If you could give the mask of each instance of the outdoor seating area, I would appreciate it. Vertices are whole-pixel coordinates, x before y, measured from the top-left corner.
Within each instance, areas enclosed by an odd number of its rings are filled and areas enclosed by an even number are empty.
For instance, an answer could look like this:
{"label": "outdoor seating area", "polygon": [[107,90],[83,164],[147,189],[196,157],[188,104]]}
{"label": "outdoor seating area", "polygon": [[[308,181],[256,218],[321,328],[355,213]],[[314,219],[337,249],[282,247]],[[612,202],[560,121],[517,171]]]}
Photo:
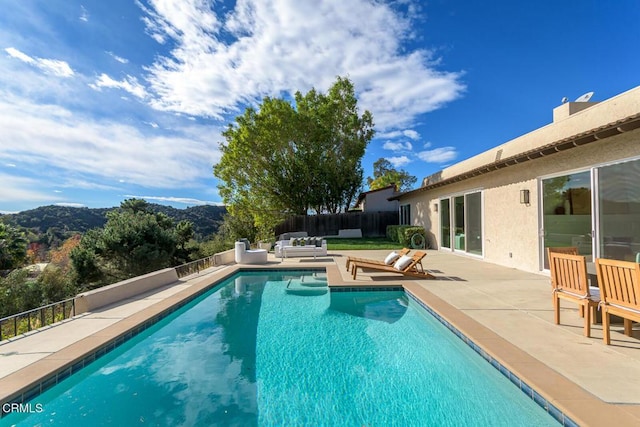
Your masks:
{"label": "outdoor seating area", "polygon": [[560,299],[567,300],[579,305],[579,313],[584,319],[583,333],[586,338],[591,336],[591,324],[596,322],[596,310],[601,310],[603,340],[606,345],[610,345],[612,316],[616,316],[624,321],[624,335],[633,337],[633,322],[640,322],[640,263],[600,258],[595,258],[596,273],[597,287],[589,285],[586,257],[577,254],[577,247],[566,247],[562,248],[547,248],[552,289],[555,325],[560,325]]}

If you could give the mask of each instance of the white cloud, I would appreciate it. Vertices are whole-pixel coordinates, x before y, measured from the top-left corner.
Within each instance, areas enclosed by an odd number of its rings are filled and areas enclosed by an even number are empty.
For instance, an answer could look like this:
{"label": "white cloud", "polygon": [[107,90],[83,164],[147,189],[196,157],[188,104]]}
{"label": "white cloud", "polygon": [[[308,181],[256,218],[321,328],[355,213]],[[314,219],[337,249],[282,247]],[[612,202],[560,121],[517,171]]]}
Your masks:
{"label": "white cloud", "polygon": [[0,173],[0,182],[3,182],[0,186],[0,209],[3,208],[2,201],[11,201],[12,203],[26,201],[30,202],[35,201],[42,203],[51,203],[56,201],[63,200],[60,197],[53,195],[49,192],[42,189],[42,183],[34,179],[8,174]]}
{"label": "white cloud", "polygon": [[46,73],[61,77],[70,77],[74,75],[74,71],[70,67],[67,62],[59,60],[32,57],[12,47],[4,49],[10,57],[14,58],[26,63],[34,66],[40,69]]}
{"label": "white cloud", "polygon": [[428,163],[444,163],[453,160],[457,157],[457,152],[455,147],[443,147],[430,150],[422,151],[418,153],[418,157],[422,160]]}
{"label": "white cloud", "polygon": [[413,147],[411,143],[407,141],[407,142],[404,143],[400,142],[394,142],[388,141],[383,144],[383,148],[387,150],[396,151],[411,151]]}
{"label": "white cloud", "polygon": [[406,130],[402,133],[407,137],[414,140],[418,140],[420,136],[418,132],[414,130]]}
{"label": "white cloud", "polygon": [[123,64],[127,64],[129,61],[128,59],[121,57],[113,53],[114,52],[107,51],[106,53],[110,56],[115,60]]}
{"label": "white cloud", "polygon": [[205,201],[197,199],[180,197],[153,196],[151,196],[124,195],[125,198],[130,198],[143,199],[147,201],[153,201],[170,202],[183,204],[190,205],[210,205],[223,206],[223,203],[210,201]]}
{"label": "white cloud", "polygon": [[[133,126],[109,121],[99,121],[73,113],[61,107],[48,105],[38,105],[0,91],[0,127],[3,133],[3,142],[0,146],[0,157],[19,164],[31,170],[59,170],[58,181],[50,183],[59,187],[64,185],[89,188],[98,185],[104,188],[122,181],[152,188],[171,188],[192,187],[197,180],[205,179],[214,180],[210,167],[219,160],[220,154],[217,145],[211,141],[211,136],[223,130],[210,126],[193,126],[174,129],[172,135],[149,136]],[[65,176],[73,176],[73,182],[65,182]]]}
{"label": "white cloud", "polygon": [[185,0],[178,3],[159,0],[148,0],[148,7],[137,2],[146,15],[143,19],[149,34],[160,44],[172,39],[173,47],[168,56],[160,57],[147,69],[152,106],[157,109],[218,118],[266,95],[277,96],[299,90],[304,92],[312,87],[325,91],[338,75],[347,75],[354,82],[359,93],[360,107],[372,111],[378,130],[385,131],[409,125],[417,115],[434,110],[459,97],[464,90],[460,74],[437,70],[438,60],[427,50],[402,51],[401,46],[412,34],[410,18],[401,15],[386,3],[362,0],[324,2],[293,0],[274,2],[267,0],[236,1],[234,10],[224,10],[217,16],[209,3],[201,0]]}
{"label": "white cloud", "polygon": [[390,157],[386,159],[396,168],[402,167],[403,166],[411,162],[411,160],[406,156],[398,156],[394,157]]}
{"label": "white cloud", "polygon": [[102,88],[110,88],[121,89],[135,96],[140,99],[144,99],[147,95],[145,88],[138,81],[136,77],[128,75],[121,81],[114,80],[103,72],[93,84],[88,84],[91,88],[98,91]]}
{"label": "white cloud", "polygon": [[89,18],[89,15],[87,9],[83,6],[81,4],[81,13],[78,19],[84,22],[88,22]]}

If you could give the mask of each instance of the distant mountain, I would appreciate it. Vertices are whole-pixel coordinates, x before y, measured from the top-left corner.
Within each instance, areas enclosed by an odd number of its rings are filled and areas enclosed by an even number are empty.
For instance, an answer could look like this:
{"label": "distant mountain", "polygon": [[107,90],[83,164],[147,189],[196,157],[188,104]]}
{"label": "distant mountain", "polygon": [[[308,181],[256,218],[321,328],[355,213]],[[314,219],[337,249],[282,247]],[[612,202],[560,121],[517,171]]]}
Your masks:
{"label": "distant mountain", "polygon": [[[50,228],[65,232],[78,232],[83,233],[93,228],[102,228],[106,222],[106,213],[119,208],[83,208],[49,205],[13,214],[0,215],[0,219],[6,222],[36,231],[45,234]],[[148,204],[149,208],[155,212],[161,212],[173,219],[176,223],[182,220],[187,220],[193,223],[196,236],[201,239],[207,238],[218,230],[219,223],[226,212],[225,206],[215,206],[207,205],[190,207],[185,209],[178,209],[167,206],[155,204]]]}

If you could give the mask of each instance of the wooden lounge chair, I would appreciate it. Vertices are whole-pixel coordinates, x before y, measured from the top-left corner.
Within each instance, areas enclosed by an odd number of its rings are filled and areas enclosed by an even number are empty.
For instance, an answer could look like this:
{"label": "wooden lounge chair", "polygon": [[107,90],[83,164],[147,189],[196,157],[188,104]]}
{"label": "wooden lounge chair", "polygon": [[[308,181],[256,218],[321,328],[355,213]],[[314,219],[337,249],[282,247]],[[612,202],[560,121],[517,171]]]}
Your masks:
{"label": "wooden lounge chair", "polygon": [[591,316],[595,316],[595,308],[598,306],[599,300],[597,296],[592,295],[588,283],[586,260],[584,256],[548,251],[551,276],[551,280],[553,288],[552,292],[554,305],[555,323],[560,325],[560,300],[562,299],[577,303],[580,307],[580,313],[584,318],[584,336],[590,337]]}
{"label": "wooden lounge chair", "polygon": [[368,269],[383,272],[389,272],[415,277],[427,279],[435,279],[434,276],[424,270],[421,261],[426,255],[426,253],[421,251],[416,251],[411,258],[411,260],[405,268],[401,269],[396,268],[394,265],[379,264],[375,263],[373,264],[361,261],[352,261],[351,264],[353,280],[355,280],[357,275],[357,269]]}
{"label": "wooden lounge chair", "polygon": [[[349,271],[351,263],[355,261],[364,262],[372,264],[381,265],[388,265],[383,261],[385,260],[377,260],[373,259],[363,258],[348,256],[346,262],[346,267],[347,271]],[[399,257],[405,255],[409,253],[411,249],[405,248],[403,248],[403,249],[397,252],[399,256]]]}
{"label": "wooden lounge chair", "polygon": [[[554,278],[553,266],[551,265],[550,258],[551,260],[550,253],[552,252],[557,253],[574,255],[578,255],[578,249],[574,246],[569,247],[546,247],[547,254],[547,258],[549,261],[549,267],[551,275],[551,286],[552,292],[555,287],[553,282]],[[555,296],[552,295],[552,307],[555,303]],[[584,314],[581,312],[582,316]]]}
{"label": "wooden lounge chair", "polygon": [[640,322],[640,264],[634,262],[595,258],[595,262],[601,299],[600,305],[602,312],[603,340],[606,345],[610,345],[610,314],[624,318],[624,334],[632,337],[632,321]]}

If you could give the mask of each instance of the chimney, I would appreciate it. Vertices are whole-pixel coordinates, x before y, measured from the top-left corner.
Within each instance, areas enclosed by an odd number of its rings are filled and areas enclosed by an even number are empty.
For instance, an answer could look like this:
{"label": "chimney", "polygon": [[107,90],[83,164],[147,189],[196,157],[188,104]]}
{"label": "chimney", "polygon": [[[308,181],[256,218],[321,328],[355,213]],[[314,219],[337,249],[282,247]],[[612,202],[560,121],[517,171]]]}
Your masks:
{"label": "chimney", "polygon": [[553,109],[553,121],[554,123],[564,119],[576,113],[584,110],[598,103],[599,102],[567,102]]}

